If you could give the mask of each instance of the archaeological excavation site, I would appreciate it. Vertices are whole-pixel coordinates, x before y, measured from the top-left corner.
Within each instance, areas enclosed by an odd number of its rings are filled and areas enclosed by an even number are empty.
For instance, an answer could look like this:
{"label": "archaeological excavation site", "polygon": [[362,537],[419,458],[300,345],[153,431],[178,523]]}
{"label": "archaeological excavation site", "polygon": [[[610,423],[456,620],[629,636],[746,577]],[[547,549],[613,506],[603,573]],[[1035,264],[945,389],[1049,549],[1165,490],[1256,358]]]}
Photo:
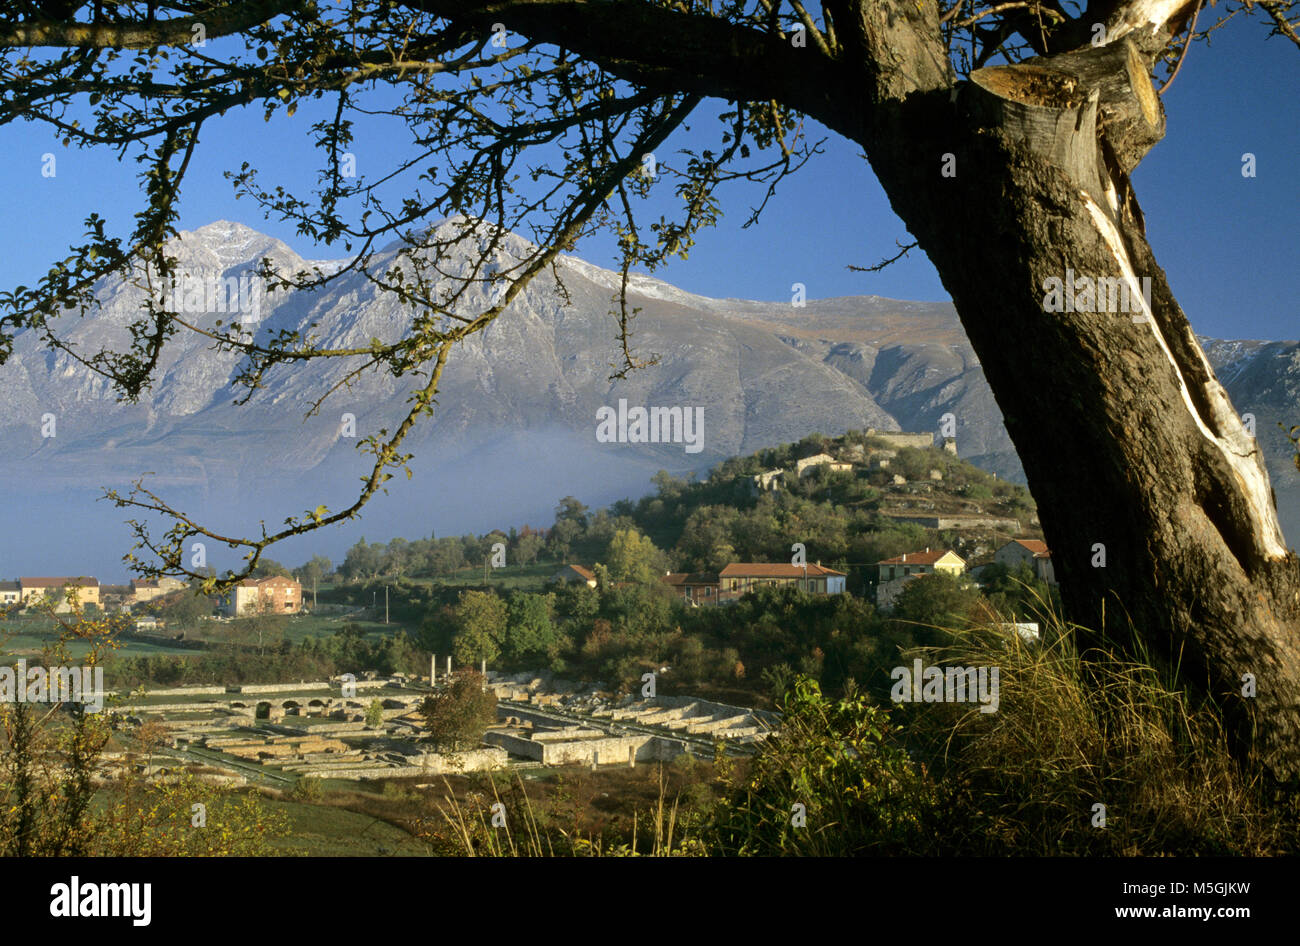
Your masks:
{"label": "archaeological excavation site", "polygon": [[685,755],[711,760],[718,753],[746,757],[780,726],[777,713],[676,695],[614,697],[595,686],[582,685],[543,673],[501,674],[489,671],[482,680],[496,701],[496,718],[474,748],[445,749],[431,741],[419,709],[423,700],[445,687],[444,679],[403,675],[356,679],[346,676],[318,682],[172,688],[116,694],[107,711],[115,729],[128,744],[152,730],[163,735],[146,757],[137,751],[106,752],[104,779],[120,777],[128,767],[147,779],[163,779],[189,769],[203,780],[231,786],[250,785],[287,789],[302,779],[379,780],[559,766],[611,767],[671,761]]}

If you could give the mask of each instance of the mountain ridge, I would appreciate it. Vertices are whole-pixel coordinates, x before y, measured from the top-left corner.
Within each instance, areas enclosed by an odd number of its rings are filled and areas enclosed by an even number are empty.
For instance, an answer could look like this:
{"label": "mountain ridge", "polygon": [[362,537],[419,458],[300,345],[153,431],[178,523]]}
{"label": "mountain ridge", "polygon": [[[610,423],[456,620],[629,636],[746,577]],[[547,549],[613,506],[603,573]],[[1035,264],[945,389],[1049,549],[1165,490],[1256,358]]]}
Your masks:
{"label": "mountain ridge", "polygon": [[[541,272],[494,323],[456,348],[448,362],[434,414],[418,425],[403,448],[417,455],[417,480],[396,488],[433,523],[452,522],[479,505],[507,514],[546,508],[584,484],[549,495],[568,473],[591,480],[596,503],[640,493],[653,471],[701,471],[728,457],[799,439],[812,432],[835,436],[851,429],[938,431],[943,415],[955,415],[959,455],[1000,476],[1023,482],[1023,474],[979,362],[950,303],[892,300],[874,296],[808,300],[805,305],[704,297],[643,273],[629,279],[636,356],[659,355],[660,363],[613,382],[608,376],[619,356],[610,302],[620,274],[565,254],[555,263],[565,294],[549,271]],[[306,417],[315,398],[344,377],[347,366],[317,363],[272,368],[247,404],[236,408],[230,384],[242,356],[211,350],[209,341],[182,331],[165,350],[153,386],[136,406],[117,403],[104,381],[64,353],[46,352],[29,332],[18,335],[9,362],[0,367],[0,436],[9,447],[0,461],[0,476],[23,497],[57,489],[122,488],[144,471],[155,471],[154,484],[194,496],[224,518],[276,520],[320,501],[308,493],[324,492],[337,509],[366,468],[355,442],[404,416],[409,383],[374,373],[328,399],[319,415]],[[1239,411],[1253,413],[1280,505],[1300,506],[1300,486],[1278,424],[1300,423],[1300,342],[1201,339]],[[349,273],[321,291],[264,294],[256,331],[311,330],[322,344],[343,347],[398,337],[411,316],[363,276]],[[238,279],[266,256],[285,272],[342,266],[339,260],[308,260],[281,241],[232,220],[182,232],[172,245],[182,271],[199,280]],[[622,398],[639,405],[690,405],[705,409],[704,450],[688,456],[679,445],[597,444],[595,411]],[[59,319],[61,335],[84,350],[122,343],[144,291],[114,278],[95,288],[99,307],[91,317]],[[492,264],[504,268],[533,245],[507,234]],[[375,271],[383,271],[399,243],[376,253]],[[57,437],[41,437],[43,416],[56,416]],[[468,304],[487,305],[487,287],[467,291]],[[521,457],[551,456],[554,476]],[[357,438],[341,436],[344,414],[355,416]],[[1284,516],[1288,537],[1300,530],[1298,516]],[[468,260],[453,257],[445,268],[456,273]],[[221,507],[234,496],[238,515]],[[474,491],[490,481],[494,495]]]}

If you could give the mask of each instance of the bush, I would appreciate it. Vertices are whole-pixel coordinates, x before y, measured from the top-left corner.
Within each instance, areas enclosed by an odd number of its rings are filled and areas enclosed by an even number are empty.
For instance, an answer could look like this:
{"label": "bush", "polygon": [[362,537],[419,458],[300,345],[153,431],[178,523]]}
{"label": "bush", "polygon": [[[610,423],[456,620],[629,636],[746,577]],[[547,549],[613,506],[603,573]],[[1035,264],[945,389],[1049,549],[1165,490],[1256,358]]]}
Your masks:
{"label": "bush", "polygon": [[720,852],[736,854],[832,856],[836,855],[912,853],[921,846],[934,801],[934,788],[898,742],[887,711],[871,706],[863,693],[851,692],[838,701],[827,700],[814,680],[802,676],[796,679],[779,704],[783,714],[781,734],[769,738],[754,758],[748,779],[719,805],[714,842]]}
{"label": "bush", "polygon": [[485,688],[485,681],[481,674],[471,671],[462,671],[453,675],[449,684],[441,691],[425,699],[420,706],[430,737],[440,748],[455,749],[473,748],[479,744],[486,729],[496,721],[496,696]]}
{"label": "bush", "polygon": [[981,599],[978,589],[948,574],[936,572],[912,579],[904,585],[895,602],[893,616],[897,622],[913,625],[917,629],[949,629],[960,632],[969,616],[977,607]]}
{"label": "bush", "polygon": [[313,776],[304,776],[295,783],[290,796],[299,801],[316,802],[323,796],[323,787],[321,779]]}
{"label": "bush", "polygon": [[114,783],[105,791],[105,808],[96,818],[90,854],[109,857],[212,856],[268,856],[277,852],[271,842],[288,837],[288,821],[282,812],[268,806],[257,792],[209,785],[187,772],[166,781],[145,785],[136,778]]}

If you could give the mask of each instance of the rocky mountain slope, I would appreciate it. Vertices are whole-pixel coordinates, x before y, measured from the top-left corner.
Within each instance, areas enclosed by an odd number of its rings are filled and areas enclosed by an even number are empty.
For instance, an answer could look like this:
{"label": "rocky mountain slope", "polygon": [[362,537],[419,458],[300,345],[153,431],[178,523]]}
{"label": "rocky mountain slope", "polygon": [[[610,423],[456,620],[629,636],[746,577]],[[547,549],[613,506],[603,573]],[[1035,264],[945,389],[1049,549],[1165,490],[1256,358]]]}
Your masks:
{"label": "rocky mountain slope", "polygon": [[[654,470],[705,469],[719,459],[821,432],[832,436],[849,429],[937,431],[943,414],[955,415],[960,456],[1007,478],[1023,477],[981,369],[950,304],[853,297],[809,301],[805,306],[700,297],[649,277],[633,278],[635,353],[660,356],[659,364],[613,383],[608,379],[618,355],[611,305],[617,274],[567,256],[557,268],[569,301],[550,273],[541,274],[501,318],[458,350],[449,362],[434,415],[408,441],[418,475],[367,516],[367,528],[382,534],[386,517],[408,523],[393,534],[409,534],[412,509],[431,530],[460,531],[524,521],[542,522],[558,496],[572,493],[596,502],[643,493]],[[236,406],[230,384],[239,356],[213,351],[209,340],[183,331],[168,348],[151,392],[138,406],[116,403],[103,380],[66,355],[48,353],[26,332],[0,372],[0,435],[6,444],[0,474],[10,499],[47,524],[70,512],[48,506],[55,494],[93,495],[99,486],[122,487],[144,471],[170,497],[220,514],[232,529],[345,499],[366,467],[341,421],[352,414],[359,438],[391,425],[403,412],[411,381],[373,373],[329,398],[318,415],[306,417],[313,401],[343,378],[350,365],[326,362],[272,371],[247,405]],[[1300,533],[1300,484],[1278,423],[1300,423],[1300,345],[1296,342],[1206,341],[1207,352],[1240,411],[1254,413],[1290,536]],[[307,327],[327,346],[359,345],[399,336],[412,316],[362,276],[350,275],[314,294],[273,294],[256,299],[259,333]],[[236,280],[265,256],[289,272],[312,265],[282,242],[224,220],[181,235],[175,252],[190,278]],[[599,443],[595,435],[597,408],[629,406],[703,408],[703,450],[688,454],[681,444]],[[101,311],[84,319],[66,318],[60,334],[84,352],[121,344],[144,290],[115,281],[98,287]],[[510,236],[497,262],[504,267],[528,245]],[[108,508],[101,503],[95,516],[71,519],[87,529]],[[57,435],[42,437],[43,421],[53,414]],[[0,561],[0,575],[17,569]]]}

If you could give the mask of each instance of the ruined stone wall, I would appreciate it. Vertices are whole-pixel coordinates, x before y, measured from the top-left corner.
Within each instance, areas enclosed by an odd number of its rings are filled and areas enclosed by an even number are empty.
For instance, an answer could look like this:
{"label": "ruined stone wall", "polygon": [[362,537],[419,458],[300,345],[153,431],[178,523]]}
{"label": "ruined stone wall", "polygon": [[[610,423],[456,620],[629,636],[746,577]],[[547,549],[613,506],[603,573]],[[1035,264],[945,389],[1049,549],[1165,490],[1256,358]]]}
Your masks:
{"label": "ruined stone wall", "polygon": [[878,439],[894,447],[906,447],[927,448],[934,445],[934,433],[893,432],[883,432],[872,429],[867,431],[868,436]]}

